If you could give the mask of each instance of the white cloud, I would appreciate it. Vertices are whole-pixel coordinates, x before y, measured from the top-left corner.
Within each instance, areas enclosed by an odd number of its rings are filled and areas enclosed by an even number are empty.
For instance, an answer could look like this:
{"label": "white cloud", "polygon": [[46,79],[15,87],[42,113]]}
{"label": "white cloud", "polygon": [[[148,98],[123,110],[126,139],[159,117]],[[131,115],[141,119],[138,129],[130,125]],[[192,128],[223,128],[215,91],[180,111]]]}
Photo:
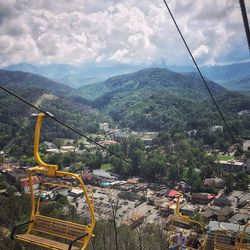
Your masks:
{"label": "white cloud", "polygon": [[[152,64],[163,60],[169,64],[177,64],[181,65],[191,63],[186,50],[166,9],[161,0],[152,1],[148,0],[141,1],[131,0],[102,0],[98,1],[86,0],[59,1],[47,0],[19,0],[15,1],[9,0],[0,4],[0,65],[23,62],[40,63],[69,63],[73,64],[89,62],[101,62],[110,61],[136,64],[141,63]],[[239,46],[242,52],[238,54],[237,60],[246,60],[249,53],[247,47],[244,28],[238,2],[231,0],[176,0],[170,2],[170,7],[194,55],[200,64],[210,64],[227,62],[235,59],[235,45]],[[246,5],[249,13],[250,6]]]}
{"label": "white cloud", "polygon": [[193,53],[193,55],[197,60],[197,58],[201,58],[203,56],[208,54],[209,53],[209,49],[208,47],[204,45],[200,45]]}

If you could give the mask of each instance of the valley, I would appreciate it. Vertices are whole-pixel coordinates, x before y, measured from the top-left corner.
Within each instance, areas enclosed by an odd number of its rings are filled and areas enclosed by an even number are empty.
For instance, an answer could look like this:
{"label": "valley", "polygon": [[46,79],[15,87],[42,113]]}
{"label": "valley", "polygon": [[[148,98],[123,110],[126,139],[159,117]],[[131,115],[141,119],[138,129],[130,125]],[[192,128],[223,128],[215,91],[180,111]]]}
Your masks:
{"label": "valley", "polygon": [[[220,210],[214,202],[221,199],[227,199],[231,201],[229,208],[231,214],[226,216],[224,222],[233,224],[230,218],[248,211],[248,203],[238,212],[238,205],[248,199],[249,177],[249,151],[247,146],[249,142],[250,122],[248,112],[250,108],[250,101],[248,96],[238,92],[230,91],[212,81],[208,83],[237,140],[237,144],[232,143],[231,139],[207,93],[196,74],[183,74],[160,68],[150,68],[127,74],[113,77],[104,81],[74,89],[67,86],[30,73],[18,72],[0,71],[0,84],[41,108],[55,115],[58,119],[75,128],[103,146],[121,156],[126,162],[109,153],[49,119],[45,120],[42,131],[41,144],[42,155],[46,162],[57,164],[63,169],[79,174],[89,189],[93,188],[98,222],[96,243],[103,246],[102,227],[114,228],[112,224],[107,224],[109,220],[114,221],[118,230],[127,230],[128,235],[135,229],[146,229],[151,225],[156,225],[153,230],[155,237],[165,236],[169,230],[177,200],[176,196],[171,196],[172,192],[181,192],[184,198],[181,204],[181,211],[195,218],[208,227],[214,228],[207,215],[215,209],[211,216],[217,220],[220,213],[215,211]],[[35,119],[29,116],[34,110],[17,100],[1,91],[0,132],[1,145],[0,186],[7,188],[15,186],[18,192],[24,193],[25,188],[20,182],[27,174],[27,168],[35,164],[32,154],[33,134]],[[81,212],[87,210],[83,196],[65,195],[66,190],[50,190],[52,201],[48,202],[45,195],[44,212],[48,215],[61,215],[61,206],[69,205],[70,214],[63,214],[67,218],[78,218],[78,220],[87,220],[89,214]],[[201,205],[199,200],[194,201],[193,194],[201,195],[205,193],[214,198]],[[242,196],[238,202],[234,204],[234,192]],[[217,186],[206,183],[219,180],[223,184]],[[132,244],[138,244],[139,238],[129,238]],[[114,206],[117,206],[117,218],[113,218]],[[19,207],[25,206],[23,201],[16,200]],[[11,214],[10,219],[19,220],[16,216]],[[9,180],[8,173],[13,175],[14,179]],[[166,244],[164,240],[153,245]],[[40,176],[41,180],[49,180],[44,176]],[[191,229],[185,229],[187,235]],[[107,236],[113,239],[114,234]],[[120,240],[121,246],[125,240]],[[239,148],[245,149],[243,153]],[[124,236],[121,232],[120,237]]]}

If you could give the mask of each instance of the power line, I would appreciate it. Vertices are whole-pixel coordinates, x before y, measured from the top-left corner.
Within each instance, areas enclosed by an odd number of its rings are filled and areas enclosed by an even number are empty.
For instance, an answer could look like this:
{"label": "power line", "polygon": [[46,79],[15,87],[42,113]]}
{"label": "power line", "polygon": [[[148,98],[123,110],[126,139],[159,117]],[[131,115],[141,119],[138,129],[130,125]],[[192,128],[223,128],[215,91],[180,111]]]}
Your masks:
{"label": "power line", "polygon": [[245,4],[244,0],[239,0],[242,16],[245,29],[245,31],[248,43],[249,50],[250,52],[250,30],[248,20]]}
{"label": "power line", "polygon": [[82,137],[86,138],[89,141],[95,144],[101,148],[105,150],[131,165],[132,166],[134,165],[129,161],[123,157],[109,149],[105,147],[99,143],[88,137],[76,129],[65,123],[56,118],[55,116],[48,112],[46,112],[39,108],[34,105],[16,94],[6,88],[2,86],[0,86],[1,89],[11,95],[35,109],[40,112],[44,113],[45,115],[53,120],[58,123],[74,132]]}
{"label": "power line", "polygon": [[195,60],[189,47],[181,31],[180,30],[178,25],[166,1],[167,0],[163,0],[164,3],[175,25],[178,31],[179,35],[180,35],[185,46],[188,51],[191,58],[202,80],[205,85],[208,92],[221,117],[231,137],[233,143],[237,145],[238,148],[241,152],[241,150],[237,143],[236,144],[236,140],[230,128],[227,123],[227,122],[218,105],[207,83],[203,75],[200,70],[198,65]]}

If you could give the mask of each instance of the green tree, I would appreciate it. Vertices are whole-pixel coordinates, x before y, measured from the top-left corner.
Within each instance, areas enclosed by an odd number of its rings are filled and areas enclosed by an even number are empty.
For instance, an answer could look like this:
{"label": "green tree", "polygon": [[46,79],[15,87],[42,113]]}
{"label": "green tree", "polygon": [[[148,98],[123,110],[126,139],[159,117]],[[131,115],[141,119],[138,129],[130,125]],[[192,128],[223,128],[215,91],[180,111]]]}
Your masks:
{"label": "green tree", "polygon": [[152,152],[149,156],[148,154],[148,159],[144,161],[144,163],[142,167],[142,175],[150,179],[154,179],[160,176],[163,176],[165,172],[166,166],[166,161],[164,157],[160,152],[161,151],[154,151],[156,152]]}
{"label": "green tree", "polygon": [[234,181],[234,176],[232,174],[228,174],[225,178],[225,193],[228,194],[233,191],[234,187],[233,189]]}
{"label": "green tree", "polygon": [[238,173],[235,177],[236,183],[236,189],[243,190],[241,191],[246,191],[248,190],[248,186],[250,183],[249,177],[246,173],[242,172]]}

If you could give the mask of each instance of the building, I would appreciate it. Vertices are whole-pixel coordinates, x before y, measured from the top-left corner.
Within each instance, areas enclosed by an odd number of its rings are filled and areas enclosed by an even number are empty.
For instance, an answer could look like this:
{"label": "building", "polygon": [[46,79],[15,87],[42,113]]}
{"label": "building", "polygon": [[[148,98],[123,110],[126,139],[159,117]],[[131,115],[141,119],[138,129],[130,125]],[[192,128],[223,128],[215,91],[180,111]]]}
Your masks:
{"label": "building", "polygon": [[64,153],[71,152],[75,152],[76,151],[76,147],[74,146],[63,146],[60,148],[60,152]]}
{"label": "building", "polygon": [[203,185],[206,187],[211,187],[220,188],[224,188],[225,184],[225,181],[221,178],[217,178],[218,177],[214,178],[211,178],[205,179]]}
{"label": "building", "polygon": [[223,161],[218,161],[218,163],[222,165],[223,169],[223,171],[228,172],[238,172],[245,171],[244,164],[244,162],[237,161],[231,160],[226,161],[222,160]]}
{"label": "building", "polygon": [[243,143],[243,149],[242,147],[243,151],[250,151],[250,140],[244,140]]}
{"label": "building", "polygon": [[173,225],[180,228],[187,229],[187,230],[191,229],[191,224],[188,222],[183,220],[183,219],[176,217],[172,216],[174,215],[169,215],[168,219],[165,221],[164,222],[164,228],[168,230],[170,229],[171,230],[172,225]]}
{"label": "building", "polygon": [[249,220],[250,222],[250,214],[248,213],[235,213],[229,220],[229,222],[236,223],[240,224],[241,225],[245,225]]}
{"label": "building", "polygon": [[219,208],[219,209],[215,207],[210,207],[213,209],[214,209],[217,216],[217,220],[220,221],[226,221],[231,217],[232,217],[234,213],[234,209],[230,207],[226,206],[222,207]]}
{"label": "building", "polygon": [[213,204],[215,206],[223,207],[226,206],[231,206],[231,201],[227,198],[225,196],[221,196],[221,197],[214,199]]}
{"label": "building", "polygon": [[56,148],[50,148],[45,151],[48,153],[59,153],[59,150]]}
{"label": "building", "polygon": [[117,142],[121,142],[127,140],[128,138],[128,134],[124,132],[120,132],[116,131],[112,134],[111,135],[111,139]]}
{"label": "building", "polygon": [[139,183],[139,178],[135,177],[133,178],[131,178],[127,179],[127,183],[130,184],[131,184],[135,185]]}
{"label": "building", "polygon": [[181,181],[180,181],[175,188],[176,189],[182,192],[183,193],[187,193],[191,191],[191,186],[186,183],[187,182]]}
{"label": "building", "polygon": [[193,193],[191,196],[191,202],[194,203],[203,204],[207,204],[211,202],[215,197],[215,195],[207,193]]}
{"label": "building", "polygon": [[109,129],[109,124],[107,123],[103,123],[99,124],[99,131],[102,132],[107,132]]}
{"label": "building", "polygon": [[144,220],[145,216],[139,213],[134,213],[122,224],[124,224],[132,228],[133,229],[134,229],[142,224]]}
{"label": "building", "polygon": [[[244,226],[240,226],[236,223],[233,223],[223,222],[219,224],[218,221],[210,221],[207,227],[209,232],[214,232],[214,233],[222,228],[227,231],[230,232],[242,232],[244,228]],[[246,231],[248,235],[249,233],[250,235],[250,227],[247,227]]]}
{"label": "building", "polygon": [[163,202],[159,207],[159,215],[164,218],[166,218],[170,213],[169,207],[169,203],[167,202]]}
{"label": "building", "polygon": [[213,132],[219,131],[223,132],[223,126],[217,125],[213,126],[211,128],[212,133]]}
{"label": "building", "polygon": [[191,216],[195,213],[199,211],[199,207],[197,205],[188,204],[184,205],[184,206],[180,208],[180,212],[184,215]]}
{"label": "building", "polygon": [[139,195],[138,194],[134,192],[129,192],[123,191],[119,193],[118,194],[118,198],[131,201],[136,201],[136,200],[142,203],[143,202],[144,202],[148,199],[145,196]]}
{"label": "building", "polygon": [[165,195],[166,196],[169,198],[173,198],[173,199],[179,196],[180,194],[177,190],[173,189],[169,190]]}
{"label": "building", "polygon": [[[25,193],[29,193],[30,191],[30,186],[29,179],[28,177],[26,178],[20,179],[21,185]],[[42,183],[42,178],[39,176],[34,175],[33,177],[32,175],[33,190],[35,191],[39,189],[40,185],[41,181]]]}
{"label": "building", "polygon": [[70,191],[70,195],[74,197],[83,197],[84,193],[83,190],[79,189],[73,189]]}
{"label": "building", "polygon": [[94,177],[101,179],[116,180],[117,178],[112,175],[108,172],[105,171],[101,169],[94,169],[92,174],[93,174]]}
{"label": "building", "polygon": [[55,144],[52,143],[47,141],[45,141],[42,143],[47,149],[51,149],[56,148]]}
{"label": "building", "polygon": [[7,163],[3,163],[1,164],[0,165],[0,172],[4,173],[11,172],[15,171],[15,170],[19,169],[19,166],[16,164]]}
{"label": "building", "polygon": [[207,219],[214,219],[218,221],[225,221],[232,217],[234,213],[234,209],[230,207],[225,206],[225,207],[207,206],[203,212],[201,214]]}
{"label": "building", "polygon": [[238,112],[238,115],[242,116],[245,115],[250,115],[250,110],[242,110]]}

